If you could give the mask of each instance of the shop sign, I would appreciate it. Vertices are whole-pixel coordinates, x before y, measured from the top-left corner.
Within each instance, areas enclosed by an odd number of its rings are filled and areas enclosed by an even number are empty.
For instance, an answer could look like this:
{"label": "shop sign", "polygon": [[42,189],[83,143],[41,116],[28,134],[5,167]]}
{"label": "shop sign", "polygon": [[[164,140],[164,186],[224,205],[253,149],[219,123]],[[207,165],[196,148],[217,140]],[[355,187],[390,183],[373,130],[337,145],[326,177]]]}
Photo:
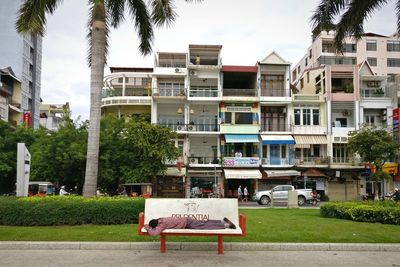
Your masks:
{"label": "shop sign", "polygon": [[258,166],[260,165],[260,161],[259,158],[249,158],[243,157],[241,158],[224,158],[224,166],[230,167],[234,167],[241,166],[239,167],[248,166]]}

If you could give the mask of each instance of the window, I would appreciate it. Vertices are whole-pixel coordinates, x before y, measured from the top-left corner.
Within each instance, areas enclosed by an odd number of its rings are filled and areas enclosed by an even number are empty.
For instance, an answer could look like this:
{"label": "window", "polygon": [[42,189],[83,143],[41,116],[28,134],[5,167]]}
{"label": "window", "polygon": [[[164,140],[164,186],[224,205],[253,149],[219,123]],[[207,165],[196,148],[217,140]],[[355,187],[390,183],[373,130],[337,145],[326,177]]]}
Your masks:
{"label": "window", "polygon": [[300,73],[301,69],[300,65],[299,67],[298,65],[297,72],[298,73]]}
{"label": "window", "polygon": [[373,57],[368,57],[367,59],[368,63],[372,66],[377,66],[377,58]]}
{"label": "window", "polygon": [[295,109],[294,111],[294,115],[295,125],[301,125],[301,116],[300,118],[301,114],[301,110],[299,109]]}
{"label": "window", "polygon": [[303,125],[311,125],[311,110],[309,109],[305,109],[301,110],[303,111]]}
{"label": "window", "polygon": [[281,158],[286,158],[286,145],[282,145],[281,148]]}
{"label": "window", "polygon": [[312,49],[310,49],[309,52],[309,57],[311,60],[312,56]]}
{"label": "window", "polygon": [[319,109],[315,109],[311,110],[313,111],[313,125],[319,125],[319,119],[320,115],[319,113]]}
{"label": "window", "polygon": [[302,78],[300,82],[300,86],[302,90],[304,86],[304,78]]}
{"label": "window", "polygon": [[230,112],[226,112],[225,115],[225,123],[232,123],[232,113]]}
{"label": "window", "polygon": [[297,125],[319,125],[319,121],[320,115],[319,108],[305,107],[303,108],[295,108],[294,111],[294,124]]}
{"label": "window", "polygon": [[391,51],[398,52],[400,51],[400,41],[387,41],[387,51]]}
{"label": "window", "polygon": [[252,124],[253,120],[253,113],[248,113],[236,112],[235,115],[235,124]]}
{"label": "window", "polygon": [[308,58],[305,58],[305,66],[309,65],[308,64]]}
{"label": "window", "polygon": [[310,72],[307,72],[307,83],[309,83],[310,79]]}
{"label": "window", "polygon": [[366,43],[366,50],[369,51],[377,51],[377,41],[375,40],[367,40]]}
{"label": "window", "polygon": [[387,67],[400,67],[400,59],[396,58],[387,58]]}
{"label": "window", "polygon": [[357,51],[357,45],[355,44],[346,44],[348,43],[344,44],[343,48],[343,52],[356,53]]}
{"label": "window", "polygon": [[338,163],[346,163],[348,162],[347,149],[347,144],[343,144],[335,143],[333,145],[333,162]]}

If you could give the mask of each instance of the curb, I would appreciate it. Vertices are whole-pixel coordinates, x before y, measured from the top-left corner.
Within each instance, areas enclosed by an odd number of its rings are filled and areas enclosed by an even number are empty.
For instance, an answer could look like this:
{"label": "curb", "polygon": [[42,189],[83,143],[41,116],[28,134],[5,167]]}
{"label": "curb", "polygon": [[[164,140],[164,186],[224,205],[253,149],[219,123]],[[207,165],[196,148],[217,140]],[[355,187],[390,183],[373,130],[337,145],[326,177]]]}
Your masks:
{"label": "curb", "polygon": [[[400,243],[393,244],[383,243],[374,244],[370,243],[241,243],[237,242],[231,243],[226,242],[224,245],[224,251],[371,251],[400,252]],[[44,250],[159,250],[160,246],[159,242],[46,242],[30,241],[26,242],[20,241],[2,241],[0,244],[0,250],[25,250],[29,249]],[[209,242],[167,242],[167,250],[200,251],[211,251],[217,249],[217,243]]]}

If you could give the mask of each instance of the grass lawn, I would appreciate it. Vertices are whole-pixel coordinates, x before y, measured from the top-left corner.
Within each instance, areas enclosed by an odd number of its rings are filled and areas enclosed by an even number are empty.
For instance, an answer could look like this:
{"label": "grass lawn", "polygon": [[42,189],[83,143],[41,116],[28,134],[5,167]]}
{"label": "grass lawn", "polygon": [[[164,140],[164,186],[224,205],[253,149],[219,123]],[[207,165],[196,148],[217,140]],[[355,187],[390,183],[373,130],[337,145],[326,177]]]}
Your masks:
{"label": "grass lawn", "polygon": [[[238,242],[323,242],[346,243],[400,243],[400,225],[389,225],[374,223],[355,222],[346,220],[334,219],[320,217],[319,210],[313,209],[240,209],[240,212],[246,215],[247,219],[247,233],[246,237],[227,237],[223,240]],[[0,226],[0,241],[116,241],[149,241],[158,240],[158,237],[137,236],[137,225],[112,225],[108,226],[90,225],[82,225],[80,226],[60,226],[30,227]],[[217,237],[186,237],[167,237],[171,241],[215,241]]]}

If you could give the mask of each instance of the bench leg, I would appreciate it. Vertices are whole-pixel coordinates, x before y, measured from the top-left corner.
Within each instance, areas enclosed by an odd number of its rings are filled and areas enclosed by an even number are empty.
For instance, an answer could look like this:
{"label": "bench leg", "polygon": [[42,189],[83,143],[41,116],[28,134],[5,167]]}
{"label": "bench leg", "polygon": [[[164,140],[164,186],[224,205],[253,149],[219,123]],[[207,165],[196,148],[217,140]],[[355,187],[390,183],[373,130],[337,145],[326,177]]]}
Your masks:
{"label": "bench leg", "polygon": [[161,253],[165,253],[166,249],[166,236],[164,235],[160,235],[160,249]]}
{"label": "bench leg", "polygon": [[218,254],[223,254],[224,249],[223,246],[223,236],[220,236],[219,234],[218,239]]}

